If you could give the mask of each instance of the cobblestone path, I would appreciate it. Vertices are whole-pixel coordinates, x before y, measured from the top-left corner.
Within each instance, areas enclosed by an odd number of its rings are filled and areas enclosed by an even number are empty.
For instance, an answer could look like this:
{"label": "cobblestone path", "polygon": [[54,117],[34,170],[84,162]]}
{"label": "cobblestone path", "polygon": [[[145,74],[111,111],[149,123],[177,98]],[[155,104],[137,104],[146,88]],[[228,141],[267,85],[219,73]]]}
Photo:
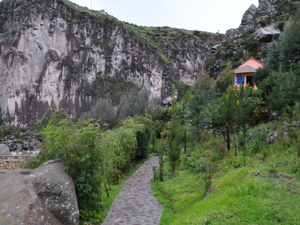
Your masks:
{"label": "cobblestone path", "polygon": [[159,166],[159,160],[157,156],[153,156],[153,157],[146,161],[134,174],[126,183],[114,201],[109,212],[108,213],[104,222],[102,225],[158,225],[162,214],[162,205],[159,204],[156,199],[152,194],[150,183],[151,179],[153,176],[153,171],[152,166]]}

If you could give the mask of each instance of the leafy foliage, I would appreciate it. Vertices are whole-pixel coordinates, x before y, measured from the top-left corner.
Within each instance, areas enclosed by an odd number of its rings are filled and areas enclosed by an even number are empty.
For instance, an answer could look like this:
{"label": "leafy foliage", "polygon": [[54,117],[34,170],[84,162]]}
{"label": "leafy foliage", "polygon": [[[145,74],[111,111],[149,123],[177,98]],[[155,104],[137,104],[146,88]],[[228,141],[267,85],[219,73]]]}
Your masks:
{"label": "leafy foliage", "polygon": [[274,71],[268,79],[275,79],[275,81],[268,96],[266,97],[268,102],[272,108],[274,110],[277,112],[277,116],[281,115],[286,112],[290,115],[290,119],[292,119],[293,109],[295,105],[299,100],[299,93],[298,91],[300,83],[300,69],[297,68],[296,70],[290,69],[290,71],[285,73],[278,72]]}
{"label": "leafy foliage", "polygon": [[217,92],[224,93],[228,87],[229,86],[234,84],[235,73],[230,62],[228,62],[227,67],[222,71],[221,76],[219,76],[216,80],[215,89],[216,87]]}
{"label": "leafy foliage", "polygon": [[80,209],[84,209],[90,212],[94,210],[99,213],[101,210],[101,195],[103,188],[108,196],[111,183],[117,183],[123,171],[128,171],[132,164],[148,156],[148,145],[150,138],[148,127],[151,120],[143,117],[133,117],[126,120],[117,128],[105,131],[101,130],[98,122],[88,120],[75,123],[67,119],[63,120],[56,125],[49,124],[42,132],[45,136],[44,150],[37,156],[24,162],[25,167],[34,168],[49,160],[59,158],[63,159],[66,166],[66,170],[74,180],[78,200]]}
{"label": "leafy foliage", "polygon": [[169,146],[168,151],[168,157],[170,161],[171,168],[171,172],[174,173],[176,167],[176,163],[180,156],[180,146],[182,137],[181,128],[180,130],[181,124],[181,120],[178,107],[177,103],[174,99],[172,102],[171,115],[170,128],[168,134],[168,142]]}
{"label": "leafy foliage", "polygon": [[206,126],[210,123],[209,116],[208,106],[210,105],[215,96],[215,92],[213,88],[212,80],[207,76],[203,76],[205,77],[200,77],[199,79],[191,91],[190,97],[188,97],[190,100],[188,105],[187,106],[187,110],[186,117],[188,121],[191,130],[194,135],[198,137],[204,130],[205,126]]}
{"label": "leafy foliage", "polygon": [[281,35],[278,43],[271,45],[268,55],[267,60],[267,66],[276,71],[281,70],[285,72],[289,71],[290,67],[293,62],[299,63],[300,59],[300,40],[299,36],[300,32],[300,11],[298,14],[295,20],[286,24],[284,31]]}
{"label": "leafy foliage", "polygon": [[223,94],[220,98],[216,100],[212,106],[210,108],[211,113],[212,117],[212,125],[213,127],[217,127],[225,130],[227,141],[227,147],[229,151],[230,149],[230,134],[235,125],[235,115],[237,108],[238,95],[237,94],[237,88],[232,86],[230,86],[227,90],[227,92]]}
{"label": "leafy foliage", "polygon": [[300,20],[297,20],[290,23],[285,30],[282,36],[278,46],[280,54],[279,53],[280,64],[284,71],[290,70],[289,69],[289,68],[292,62],[297,62],[297,64],[300,60],[300,36],[299,38],[300,32]]}

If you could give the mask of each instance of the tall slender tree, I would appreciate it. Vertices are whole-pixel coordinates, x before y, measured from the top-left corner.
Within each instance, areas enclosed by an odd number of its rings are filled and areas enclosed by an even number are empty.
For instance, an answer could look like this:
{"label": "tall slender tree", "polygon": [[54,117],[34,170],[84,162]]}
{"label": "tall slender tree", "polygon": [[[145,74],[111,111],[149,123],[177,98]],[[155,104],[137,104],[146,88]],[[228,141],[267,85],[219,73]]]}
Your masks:
{"label": "tall slender tree", "polygon": [[168,155],[170,162],[171,168],[171,172],[174,173],[176,168],[176,163],[180,156],[180,146],[182,139],[181,124],[181,120],[178,107],[178,104],[175,98],[174,100],[173,98],[171,112],[171,116],[170,127],[168,135],[168,145],[169,143]]}

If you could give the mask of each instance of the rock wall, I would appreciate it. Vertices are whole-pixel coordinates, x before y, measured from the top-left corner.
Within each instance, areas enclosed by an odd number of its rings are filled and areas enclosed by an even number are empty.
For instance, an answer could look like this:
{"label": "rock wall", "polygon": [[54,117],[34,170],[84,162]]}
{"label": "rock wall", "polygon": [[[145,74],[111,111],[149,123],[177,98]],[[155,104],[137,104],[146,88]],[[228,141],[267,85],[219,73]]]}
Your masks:
{"label": "rock wall", "polygon": [[[191,38],[193,44],[181,50],[177,48],[162,48],[144,38],[125,24],[110,16],[97,11],[91,11],[64,0],[3,0],[0,5],[0,123],[19,124],[24,125],[38,120],[46,112],[51,113],[50,106],[64,107],[73,118],[78,118],[82,113],[90,110],[97,100],[107,94],[100,84],[104,77],[112,78],[112,82],[130,82],[139,87],[145,87],[151,91],[150,99],[163,99],[171,95],[172,84],[180,82],[190,85],[195,81],[196,77],[203,69],[205,61],[210,53],[210,47]],[[174,58],[169,59],[172,54]],[[166,44],[166,46],[175,46]]]}

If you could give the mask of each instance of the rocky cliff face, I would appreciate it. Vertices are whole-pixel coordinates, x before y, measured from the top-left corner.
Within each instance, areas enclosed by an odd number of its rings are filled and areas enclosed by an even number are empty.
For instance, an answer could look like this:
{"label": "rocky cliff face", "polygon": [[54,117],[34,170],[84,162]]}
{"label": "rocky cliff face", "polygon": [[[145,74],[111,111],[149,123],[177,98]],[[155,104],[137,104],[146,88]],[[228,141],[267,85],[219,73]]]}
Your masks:
{"label": "rocky cliff face", "polygon": [[277,41],[286,23],[294,18],[300,2],[293,0],[259,0],[259,6],[251,5],[246,11],[241,19],[241,23],[239,27],[235,29],[231,29],[227,30],[226,34],[214,55],[207,61],[206,68],[209,73],[210,74],[215,77],[219,75],[222,70],[226,67],[226,61],[230,59],[233,63],[233,67],[237,67],[244,61],[250,57],[253,57],[263,62],[267,56],[269,46],[273,43]]}
{"label": "rocky cliff face", "polygon": [[[95,11],[91,11],[64,0],[3,0],[0,4],[0,109],[0,123],[25,124],[38,120],[52,105],[64,107],[73,118],[77,118],[84,112],[89,111],[98,99],[117,91],[121,92],[134,87],[145,87],[150,90],[151,99],[163,99],[171,95],[172,84],[192,84],[199,73],[203,70],[205,61],[210,56],[210,47],[221,40],[221,36],[207,33],[199,36],[182,31],[174,35],[175,39],[170,35],[175,29],[162,33],[156,32],[153,38],[153,31],[148,34],[138,27],[121,22],[111,16]],[[207,43],[203,38],[211,39],[211,43]]]}
{"label": "rocky cliff face", "polygon": [[259,0],[259,4],[257,8],[253,3],[246,11],[242,17],[240,26],[236,29],[231,29],[226,32],[225,40],[231,40],[234,38],[238,38],[241,33],[246,32],[251,29],[257,29],[272,24],[280,29],[283,29],[284,22],[288,20],[293,18],[297,5],[299,5],[299,1],[287,0]]}

